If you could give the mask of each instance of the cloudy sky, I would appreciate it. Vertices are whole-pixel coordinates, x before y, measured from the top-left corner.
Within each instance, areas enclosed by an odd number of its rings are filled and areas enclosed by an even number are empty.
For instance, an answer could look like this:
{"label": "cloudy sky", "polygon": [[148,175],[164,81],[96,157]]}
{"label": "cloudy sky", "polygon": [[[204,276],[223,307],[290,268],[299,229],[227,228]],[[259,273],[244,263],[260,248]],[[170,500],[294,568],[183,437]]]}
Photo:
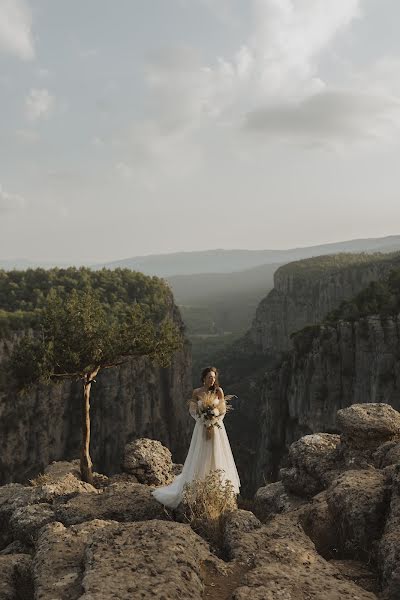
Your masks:
{"label": "cloudy sky", "polygon": [[112,260],[136,255],[215,248],[286,248],[361,237],[374,237],[400,233],[399,163],[400,139],[400,40],[398,33],[400,6],[397,0],[21,0],[0,0],[0,258],[72,261]]}

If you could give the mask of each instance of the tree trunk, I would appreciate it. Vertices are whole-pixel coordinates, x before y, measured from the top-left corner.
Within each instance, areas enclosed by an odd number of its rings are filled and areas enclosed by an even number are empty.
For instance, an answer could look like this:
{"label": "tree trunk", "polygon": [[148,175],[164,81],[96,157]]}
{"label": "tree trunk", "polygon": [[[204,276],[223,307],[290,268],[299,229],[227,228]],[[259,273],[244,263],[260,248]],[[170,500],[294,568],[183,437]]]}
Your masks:
{"label": "tree trunk", "polygon": [[89,451],[90,445],[90,394],[92,381],[100,369],[100,366],[92,372],[86,374],[84,378],[84,384],[82,408],[82,442],[80,462],[80,468],[82,480],[93,485],[93,473],[92,468],[93,464],[91,460]]}

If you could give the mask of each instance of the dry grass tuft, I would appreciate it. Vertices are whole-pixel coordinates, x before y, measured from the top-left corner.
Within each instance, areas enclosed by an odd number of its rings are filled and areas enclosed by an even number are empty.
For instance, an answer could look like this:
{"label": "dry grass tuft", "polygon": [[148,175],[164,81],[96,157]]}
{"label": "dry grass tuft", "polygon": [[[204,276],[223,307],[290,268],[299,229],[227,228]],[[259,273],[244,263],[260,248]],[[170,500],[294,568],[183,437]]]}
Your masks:
{"label": "dry grass tuft", "polygon": [[37,475],[37,477],[33,479],[29,479],[29,482],[31,486],[42,486],[51,482],[51,478],[46,474],[42,473],[44,474],[41,474]]}
{"label": "dry grass tuft", "polygon": [[210,471],[204,479],[196,479],[184,485],[182,502],[183,502],[185,516],[194,531],[195,531],[209,542],[217,551],[222,549],[223,545],[223,534],[225,518],[230,511],[237,510],[236,495],[232,484],[230,480],[224,480],[224,472],[220,469]]}

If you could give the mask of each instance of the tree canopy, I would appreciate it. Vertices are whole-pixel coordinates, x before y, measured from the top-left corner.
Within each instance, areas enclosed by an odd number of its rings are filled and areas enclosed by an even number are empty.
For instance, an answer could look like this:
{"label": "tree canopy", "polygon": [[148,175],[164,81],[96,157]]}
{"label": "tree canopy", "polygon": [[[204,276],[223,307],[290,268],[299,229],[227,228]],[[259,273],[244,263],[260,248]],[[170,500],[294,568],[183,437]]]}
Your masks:
{"label": "tree canopy", "polygon": [[326,316],[325,321],[329,323],[334,323],[341,319],[346,320],[353,321],[366,316],[375,314],[383,316],[390,316],[400,314],[400,269],[393,269],[384,280],[372,282],[352,299],[341,303],[338,308],[332,311]]}
{"label": "tree canopy", "polygon": [[150,277],[143,274],[126,269],[118,269],[112,270],[103,269],[95,271],[85,267],[78,268],[70,267],[65,269],[56,268],[50,269],[33,269],[8,271],[0,270],[0,334],[4,335],[12,331],[34,327],[39,323],[41,313],[46,305],[47,298],[51,290],[57,292],[58,296],[63,300],[67,299],[73,290],[80,291],[95,290],[99,300],[105,309],[114,312],[139,302],[150,318],[157,321],[165,314],[166,307],[171,310],[173,306],[172,293],[164,280],[156,277]]}

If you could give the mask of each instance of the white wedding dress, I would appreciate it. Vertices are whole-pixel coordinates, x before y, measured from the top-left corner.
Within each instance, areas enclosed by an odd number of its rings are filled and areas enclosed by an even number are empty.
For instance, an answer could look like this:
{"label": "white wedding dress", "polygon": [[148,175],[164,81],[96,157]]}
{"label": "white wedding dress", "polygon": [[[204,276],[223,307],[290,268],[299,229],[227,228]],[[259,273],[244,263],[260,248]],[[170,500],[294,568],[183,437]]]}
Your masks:
{"label": "white wedding dress", "polygon": [[219,469],[223,470],[222,480],[231,480],[235,494],[239,494],[240,481],[223,420],[226,412],[216,417],[221,427],[215,427],[212,437],[208,440],[206,429],[199,416],[194,410],[189,409],[190,414],[196,421],[187,456],[181,473],[175,477],[171,484],[155,488],[151,493],[159,502],[170,508],[176,508],[181,502],[184,484],[195,479],[202,479],[212,470]]}

